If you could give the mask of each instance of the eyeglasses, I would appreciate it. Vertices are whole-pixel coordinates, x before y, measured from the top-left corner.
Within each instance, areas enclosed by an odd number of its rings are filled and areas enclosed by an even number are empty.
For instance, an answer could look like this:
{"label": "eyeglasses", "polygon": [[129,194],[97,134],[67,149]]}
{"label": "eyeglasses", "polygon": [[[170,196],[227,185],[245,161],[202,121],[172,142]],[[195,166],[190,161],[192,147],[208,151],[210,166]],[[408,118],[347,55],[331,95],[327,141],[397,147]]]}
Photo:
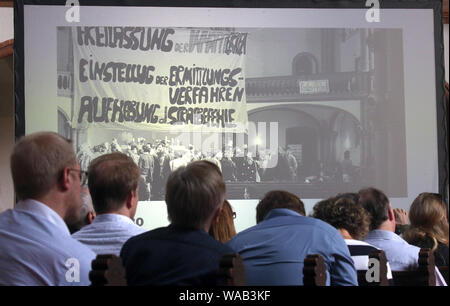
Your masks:
{"label": "eyeglasses", "polygon": [[71,171],[74,171],[79,172],[79,176],[81,184],[81,186],[85,186],[87,182],[88,178],[88,172],[86,171],[70,168]]}

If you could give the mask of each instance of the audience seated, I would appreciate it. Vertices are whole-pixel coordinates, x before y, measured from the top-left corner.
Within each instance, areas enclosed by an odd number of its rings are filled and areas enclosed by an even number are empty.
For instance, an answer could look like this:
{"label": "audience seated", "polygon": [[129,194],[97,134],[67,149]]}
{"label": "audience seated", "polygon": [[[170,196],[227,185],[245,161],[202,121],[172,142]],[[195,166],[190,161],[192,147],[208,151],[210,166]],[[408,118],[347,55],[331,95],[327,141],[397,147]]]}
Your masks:
{"label": "audience seated", "polygon": [[[371,218],[370,227],[370,231],[365,241],[370,244],[375,246],[385,251],[387,259],[393,271],[402,271],[416,268],[418,264],[418,256],[420,248],[409,244],[395,233],[395,218],[393,210],[386,195],[378,189],[372,188],[359,190],[360,202],[366,210]],[[446,285],[445,280],[436,268],[436,279],[437,285]]]}
{"label": "audience seated", "polygon": [[235,214],[229,202],[225,200],[217,223],[211,226],[209,233],[212,236],[216,239],[224,243],[228,242],[231,238],[235,236],[236,234],[234,223]]}
{"label": "audience seated", "polygon": [[357,277],[355,268],[348,249],[344,240],[336,229],[323,221],[305,216],[305,211],[303,202],[293,194],[283,191],[271,191],[264,196],[257,206],[257,225],[239,233],[227,243],[233,249],[243,257],[246,270],[248,285],[303,285],[303,270],[305,257],[310,254],[318,254],[323,257],[327,266],[327,284],[336,285],[357,285]]}
{"label": "audience seated", "polygon": [[122,248],[121,255],[126,271],[127,285],[216,285],[218,271],[220,259],[223,255],[235,253],[230,248],[213,238],[208,233],[212,224],[217,223],[225,199],[226,187],[220,170],[215,164],[205,161],[195,161],[186,166],[182,166],[170,174],[167,182],[165,200],[166,200],[168,216],[171,223],[168,227],[160,228],[153,230],[129,239]]}
{"label": "audience seated", "polygon": [[138,183],[140,176],[140,170],[131,158],[124,154],[119,152],[109,153],[96,158],[90,163],[88,171],[88,184],[92,199],[97,215],[92,224],[86,226],[71,236],[80,242],[92,249],[96,254],[110,254],[119,255],[123,244],[130,238],[144,232],[142,228],[134,224],[133,219],[135,215],[138,201]]}
{"label": "audience seated", "polygon": [[[92,270],[89,275],[90,279],[92,282],[92,286],[127,286],[126,272],[122,264],[121,258],[114,255],[98,255],[96,259],[92,263]],[[219,268],[216,272],[217,278],[221,280],[221,285],[226,286],[245,286],[246,284],[245,267],[239,254],[226,254],[220,259]]]}
{"label": "audience seated", "polygon": [[[449,254],[449,230],[447,205],[439,194],[422,193],[412,203],[409,213],[410,224],[405,210],[392,208],[387,197],[382,191],[372,188],[363,189],[356,193],[341,194],[318,202],[314,207],[312,217],[306,217],[304,204],[297,196],[285,191],[269,191],[256,207],[256,225],[236,234],[234,223],[235,214],[229,202],[225,199],[226,187],[220,168],[212,162],[201,160],[179,167],[168,176],[165,197],[170,225],[147,232],[133,223],[139,198],[140,170],[131,157],[119,152],[101,155],[92,161],[87,172],[82,170],[69,140],[51,132],[42,132],[25,136],[18,141],[11,156],[11,169],[15,191],[19,201],[14,208],[0,214],[0,285],[90,285],[89,272],[93,261],[90,276],[94,285],[191,285],[195,286],[236,285],[358,285],[358,271],[363,282],[363,271],[369,270],[369,255],[386,263],[382,271],[392,283],[404,284],[447,285],[434,262],[448,274]],[[385,276],[381,283],[388,284]]]}
{"label": "audience seated", "polygon": [[85,173],[81,170],[70,141],[55,133],[47,132],[42,132],[29,135],[22,138],[16,143],[11,156],[11,169],[15,192],[19,200],[14,209],[0,213],[0,285],[86,285],[90,283],[88,277],[92,261],[95,257],[95,253],[71,237],[67,225],[75,222],[79,217],[80,208],[82,204],[81,193],[82,187],[85,183]]}
{"label": "audience seated", "polygon": [[445,203],[439,194],[431,193],[421,193],[413,202],[409,210],[410,227],[403,235],[403,237],[407,242],[420,248],[430,248],[434,253],[434,257],[436,266],[449,266],[449,226],[447,218],[447,208]]}
{"label": "audience seated", "polygon": [[[358,194],[343,194],[333,198],[327,199],[319,202],[314,207],[313,217],[326,222],[336,228],[340,233],[346,242],[355,265],[356,270],[369,270],[369,254],[379,249],[363,241],[369,231],[369,225],[370,219],[363,207],[358,201]],[[387,262],[387,279],[392,280],[392,275],[389,264]]]}
{"label": "audience seated", "polygon": [[71,224],[67,224],[69,229],[70,233],[73,234],[78,231],[85,226],[91,224],[93,221],[96,215],[92,202],[88,187],[84,186],[82,190],[82,195],[81,193],[82,201],[82,205],[80,209],[80,214],[79,219],[75,222]]}

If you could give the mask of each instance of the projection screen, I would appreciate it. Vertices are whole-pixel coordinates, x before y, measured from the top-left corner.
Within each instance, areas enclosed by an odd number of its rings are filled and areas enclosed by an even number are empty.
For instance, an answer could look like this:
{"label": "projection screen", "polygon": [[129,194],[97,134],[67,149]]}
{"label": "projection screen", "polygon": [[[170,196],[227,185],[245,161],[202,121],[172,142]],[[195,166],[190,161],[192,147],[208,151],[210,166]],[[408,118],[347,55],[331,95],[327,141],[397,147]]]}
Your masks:
{"label": "projection screen", "polygon": [[318,200],[344,192],[355,192],[364,187],[372,186],[383,190],[389,197],[393,206],[407,209],[418,194],[425,191],[448,194],[447,138],[445,131],[443,82],[444,76],[440,1],[382,1],[380,10],[365,1],[280,1],[275,8],[272,2],[261,1],[258,8],[250,1],[197,2],[195,7],[186,7],[179,1],[152,1],[152,7],[140,1],[80,1],[79,6],[65,6],[65,1],[18,1],[15,9],[16,137],[39,131],[55,131],[71,140],[84,171],[93,158],[108,152],[121,151],[131,156],[141,169],[140,200],[135,220],[138,225],[151,229],[169,224],[164,199],[165,180],[171,171],[193,160],[206,159],[219,165],[227,183],[227,197],[236,213],[235,225],[238,232],[255,224],[255,208],[260,198],[268,191],[282,189],[298,195],[304,202],[308,214]]}

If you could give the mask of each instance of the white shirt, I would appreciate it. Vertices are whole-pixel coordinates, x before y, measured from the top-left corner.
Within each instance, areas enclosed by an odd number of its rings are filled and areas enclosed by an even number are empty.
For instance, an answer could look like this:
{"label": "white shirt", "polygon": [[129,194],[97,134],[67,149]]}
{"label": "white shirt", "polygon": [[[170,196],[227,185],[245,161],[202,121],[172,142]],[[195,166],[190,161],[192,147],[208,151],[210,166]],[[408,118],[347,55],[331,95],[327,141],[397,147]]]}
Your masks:
{"label": "white shirt", "polygon": [[[66,225],[62,218],[48,206],[35,200],[29,199],[17,203],[15,209],[8,210],[0,214],[0,285],[21,285],[32,286],[55,285],[90,285],[88,276],[95,253],[72,238]],[[74,260],[78,261],[79,271],[77,265]]]}
{"label": "white shirt", "polygon": [[120,255],[120,251],[124,243],[130,238],[146,231],[135,224],[130,218],[123,215],[115,214],[101,214],[96,216],[93,223],[82,228],[77,232],[72,235],[72,237],[88,247],[97,254],[114,254],[118,256]]}

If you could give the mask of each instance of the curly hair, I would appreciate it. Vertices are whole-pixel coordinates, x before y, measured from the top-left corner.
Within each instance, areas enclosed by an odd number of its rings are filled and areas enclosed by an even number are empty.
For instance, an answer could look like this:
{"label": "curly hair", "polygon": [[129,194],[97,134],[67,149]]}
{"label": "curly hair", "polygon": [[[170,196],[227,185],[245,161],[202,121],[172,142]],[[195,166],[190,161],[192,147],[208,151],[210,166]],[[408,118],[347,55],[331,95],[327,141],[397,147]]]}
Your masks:
{"label": "curly hair", "polygon": [[326,199],[319,202],[313,207],[313,217],[328,223],[337,229],[344,229],[355,239],[362,240],[368,235],[370,219],[364,208],[360,203],[356,203],[349,197],[339,197]]}

